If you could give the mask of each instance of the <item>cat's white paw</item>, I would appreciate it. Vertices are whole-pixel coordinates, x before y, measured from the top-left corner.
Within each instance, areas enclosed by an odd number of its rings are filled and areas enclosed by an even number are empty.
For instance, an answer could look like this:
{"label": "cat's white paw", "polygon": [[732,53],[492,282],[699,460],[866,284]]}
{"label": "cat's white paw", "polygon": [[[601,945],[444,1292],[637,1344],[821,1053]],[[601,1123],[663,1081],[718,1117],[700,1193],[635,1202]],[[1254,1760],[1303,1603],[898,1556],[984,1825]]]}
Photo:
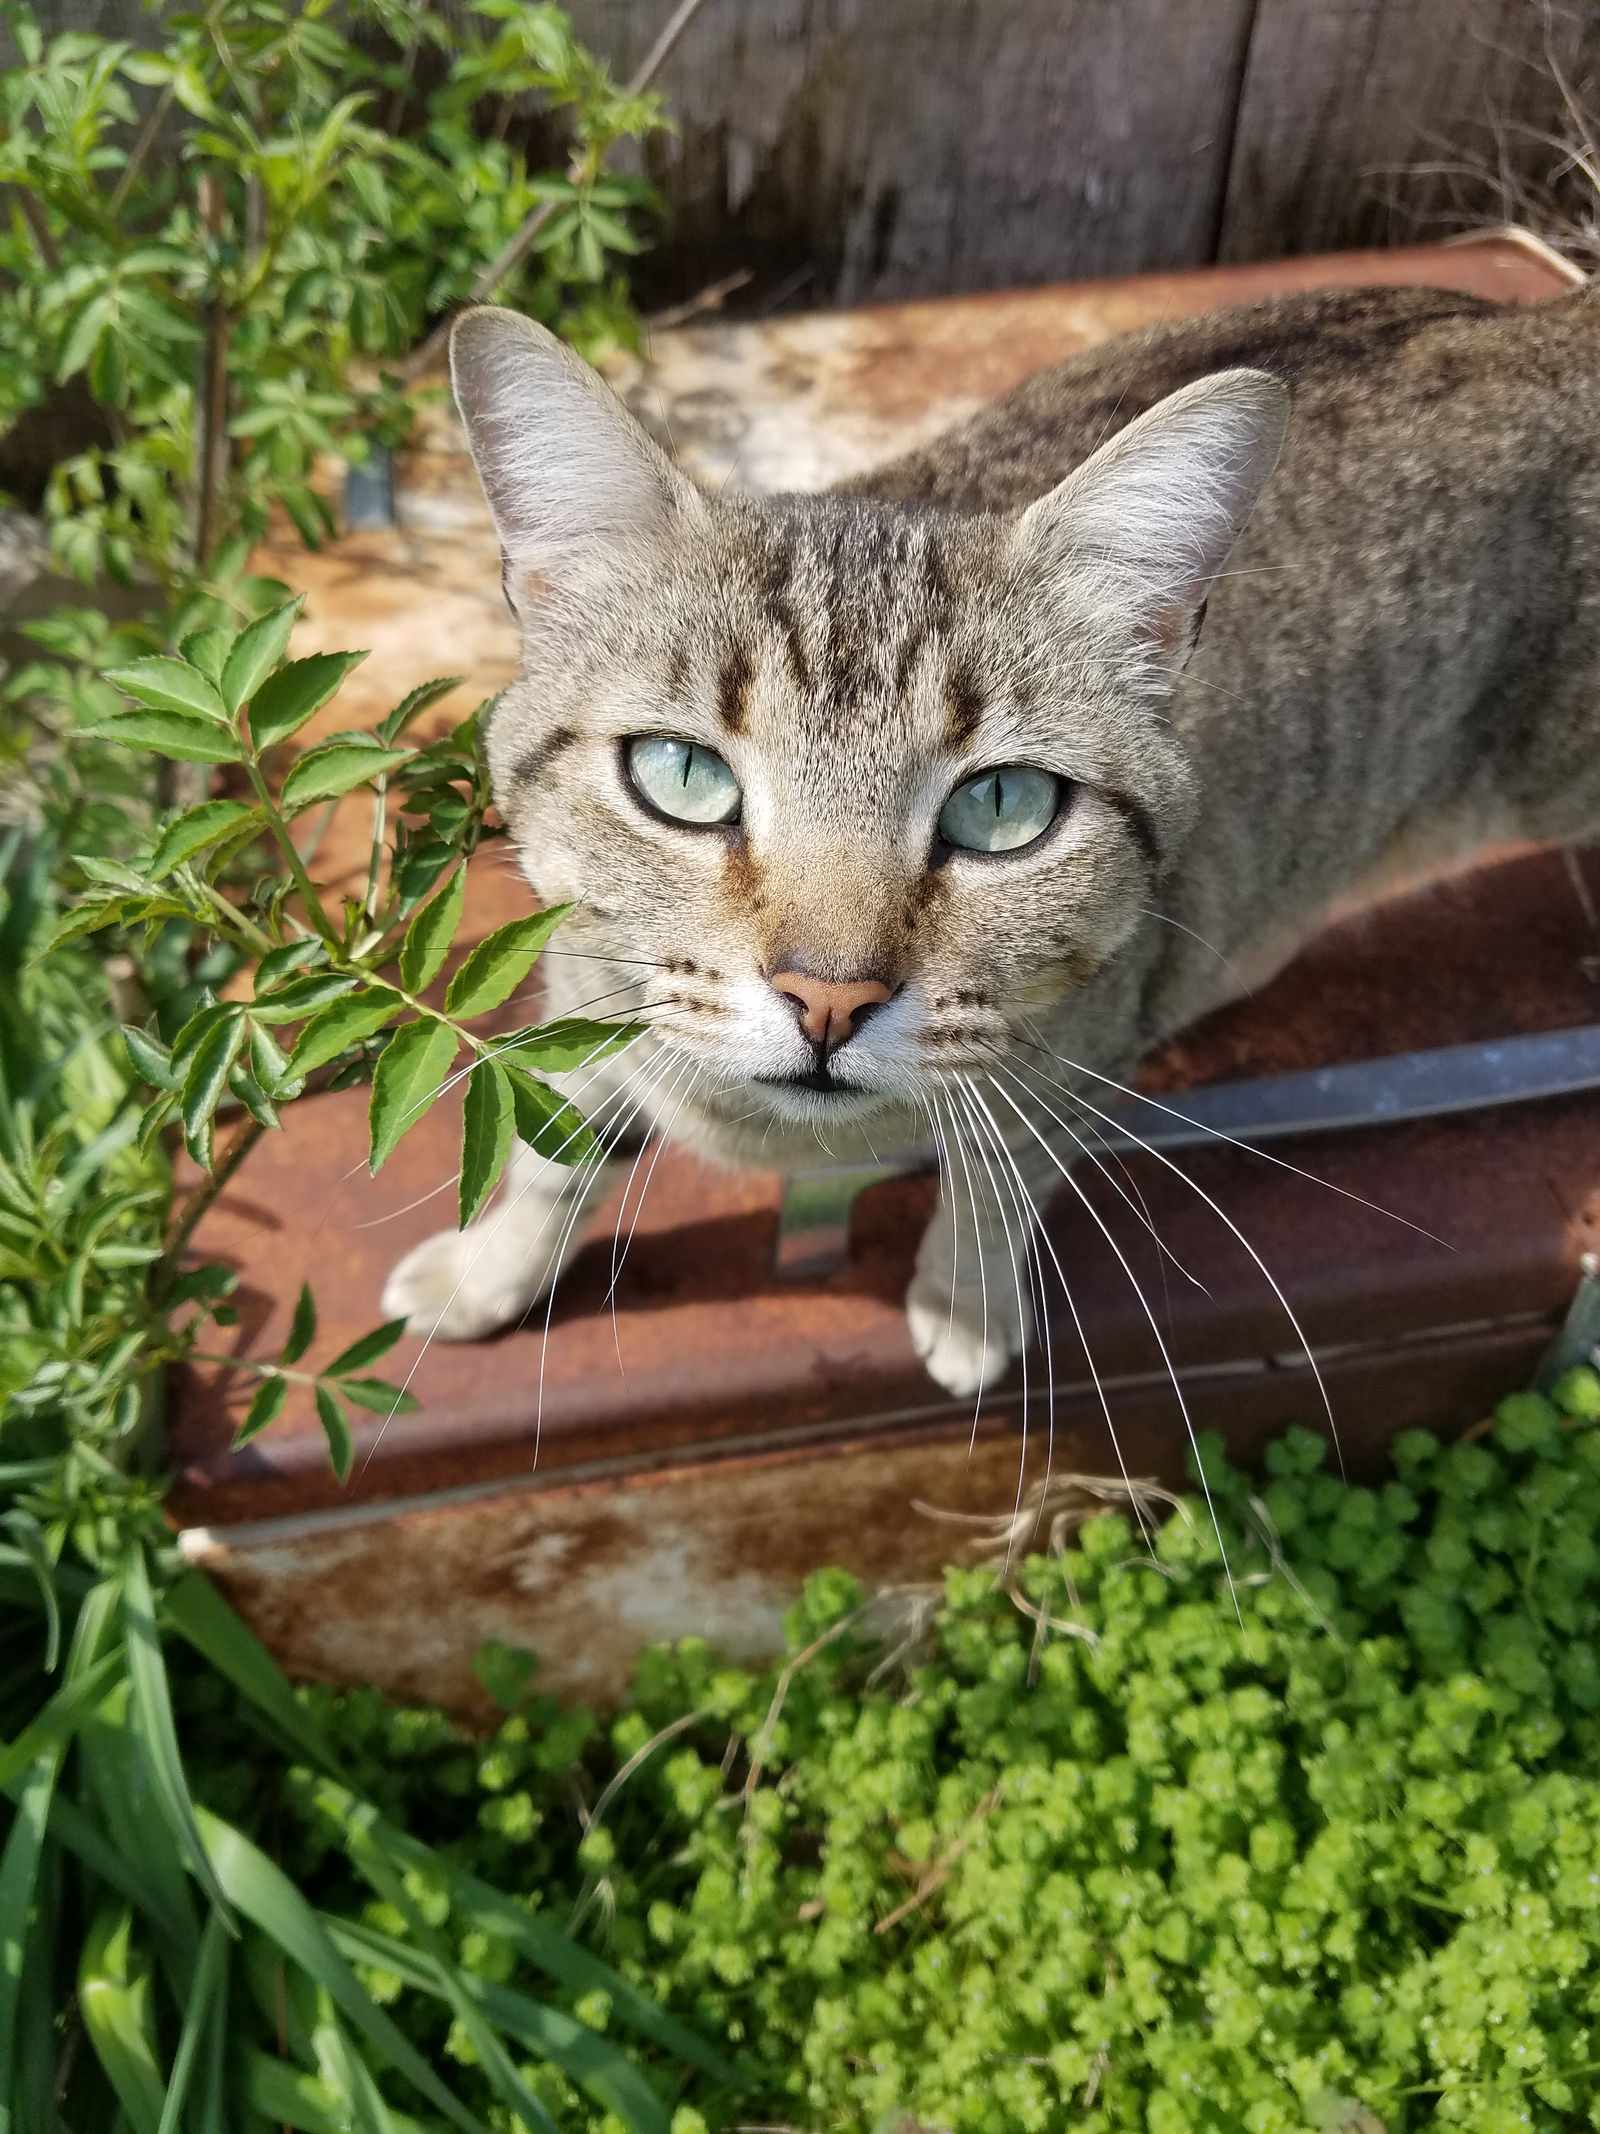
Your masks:
{"label": "cat's white paw", "polygon": [[505,1248],[479,1230],[438,1232],[408,1253],[389,1274],[380,1305],[386,1319],[406,1318],[413,1336],[445,1342],[475,1342],[522,1318],[540,1294],[540,1284],[507,1279]]}
{"label": "cat's white paw", "polygon": [[906,1296],[906,1312],[913,1343],[931,1376],[951,1394],[968,1399],[998,1385],[1031,1338],[1032,1328],[1019,1322],[1014,1298],[1004,1308],[992,1296],[986,1313],[981,1298],[957,1295],[953,1309],[948,1285],[942,1287],[919,1276],[911,1284]]}

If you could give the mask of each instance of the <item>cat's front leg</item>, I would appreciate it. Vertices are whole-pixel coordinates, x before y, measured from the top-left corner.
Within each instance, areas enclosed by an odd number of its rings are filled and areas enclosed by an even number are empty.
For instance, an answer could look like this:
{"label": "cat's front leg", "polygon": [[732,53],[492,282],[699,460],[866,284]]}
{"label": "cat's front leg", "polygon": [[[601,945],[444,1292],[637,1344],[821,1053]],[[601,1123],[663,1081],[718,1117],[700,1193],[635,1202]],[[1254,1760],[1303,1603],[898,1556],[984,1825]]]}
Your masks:
{"label": "cat's front leg", "polygon": [[581,1241],[585,1216],[606,1192],[615,1166],[591,1163],[577,1169],[550,1162],[520,1142],[514,1145],[500,1193],[487,1213],[465,1229],[441,1231],[414,1248],[394,1267],[384,1288],[381,1308],[387,1318],[406,1318],[411,1332],[421,1338],[452,1342],[475,1341],[523,1319],[548,1292]]}
{"label": "cat's front leg", "polygon": [[980,1168],[977,1157],[969,1152],[964,1169],[959,1157],[943,1176],[938,1206],[923,1236],[905,1303],[913,1343],[932,1377],[951,1394],[972,1398],[1002,1382],[1014,1360],[1032,1343],[1034,1328],[1030,1265],[1031,1218],[1023,1195],[1012,1195]]}

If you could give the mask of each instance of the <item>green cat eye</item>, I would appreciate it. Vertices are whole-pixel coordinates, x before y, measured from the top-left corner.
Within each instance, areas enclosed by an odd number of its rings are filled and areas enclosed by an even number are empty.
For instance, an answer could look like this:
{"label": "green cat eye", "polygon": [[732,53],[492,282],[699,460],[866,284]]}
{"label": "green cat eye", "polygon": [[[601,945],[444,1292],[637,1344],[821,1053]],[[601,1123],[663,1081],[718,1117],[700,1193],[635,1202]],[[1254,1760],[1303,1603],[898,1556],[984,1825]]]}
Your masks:
{"label": "green cat eye", "polygon": [[626,763],[636,790],[651,807],[674,820],[699,826],[725,824],[738,818],[742,795],[731,769],[714,751],[682,738],[636,737],[626,743]]}
{"label": "green cat eye", "polygon": [[1013,851],[1033,843],[1051,824],[1059,810],[1064,783],[1054,775],[1026,766],[1003,766],[982,773],[958,786],[948,798],[938,819],[937,834],[948,846],[992,854]]}

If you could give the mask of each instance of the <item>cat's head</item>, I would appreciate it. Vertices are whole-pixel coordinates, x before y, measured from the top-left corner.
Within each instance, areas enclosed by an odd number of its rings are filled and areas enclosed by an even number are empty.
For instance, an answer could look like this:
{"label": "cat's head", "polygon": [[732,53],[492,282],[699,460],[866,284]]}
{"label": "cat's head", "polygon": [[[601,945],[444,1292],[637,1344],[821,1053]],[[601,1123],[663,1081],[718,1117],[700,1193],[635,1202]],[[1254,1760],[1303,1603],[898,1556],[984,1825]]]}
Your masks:
{"label": "cat's head", "polygon": [[1185,388],[1130,425],[1058,487],[1014,518],[959,518],[830,495],[757,500],[705,496],[674,467],[591,370],[536,324],[492,307],[465,314],[452,340],[455,389],[504,551],[506,593],[524,633],[524,669],[494,719],[489,745],[497,798],[540,895],[582,904],[562,937],[638,973],[650,1022],[755,1120],[820,1126],[919,1100],[943,1073],[984,1067],[1028,1018],[1078,987],[1129,940],[1194,813],[1191,775],[1162,704],[1192,644],[1204,599],[1277,457],[1286,414],[1283,389],[1263,374],[1235,370]]}

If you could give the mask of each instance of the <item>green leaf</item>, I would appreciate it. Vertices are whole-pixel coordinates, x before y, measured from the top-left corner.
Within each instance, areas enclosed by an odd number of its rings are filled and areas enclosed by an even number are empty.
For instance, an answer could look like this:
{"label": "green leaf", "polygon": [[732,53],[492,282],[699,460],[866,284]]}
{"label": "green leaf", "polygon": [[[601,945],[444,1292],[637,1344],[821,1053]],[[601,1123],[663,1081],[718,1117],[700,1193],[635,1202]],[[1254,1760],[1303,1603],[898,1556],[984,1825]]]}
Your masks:
{"label": "green leaf", "polygon": [[51,1805],[63,1752],[59,1745],[36,1760],[14,1795],[15,1811],[0,1862],[0,1944],[9,1959],[0,1969],[0,2098],[10,2099],[14,2095],[19,2042],[19,2020],[26,1968],[24,1957]]}
{"label": "green leaf", "polygon": [[176,1091],[180,1085],[172,1070],[169,1052],[158,1041],[136,1026],[124,1025],[122,1031],[124,1042],[135,1070],[146,1083],[159,1090]]}
{"label": "green leaf", "polygon": [[146,711],[122,714],[77,729],[85,737],[109,740],[124,746],[150,749],[175,760],[202,762],[242,762],[242,750],[226,730],[194,716],[170,711]]}
{"label": "green leaf", "polygon": [[165,2088],[156,2058],[149,1964],[135,1955],[130,1946],[133,1915],[129,1907],[108,1905],[97,1914],[84,1941],[77,1977],[78,2006],[88,2038],[120,2106],[136,2134],[159,2134]]}
{"label": "green leaf", "polygon": [[232,1931],[227,1899],[204,1846],[185,1777],[175,1731],[167,1676],[156,1622],[143,1545],[136,1541],[128,1548],[120,1574],[132,1703],[147,1762],[154,1801],[208,1897],[223,1913]]}
{"label": "green leaf", "polygon": [[293,972],[309,962],[315,961],[324,953],[325,945],[317,937],[307,937],[273,950],[261,959],[256,975],[256,989],[258,996],[286,980]]}
{"label": "green leaf", "polygon": [[[668,2134],[670,2119],[647,2081],[615,2043],[569,2015],[549,2008],[512,1989],[495,1985],[470,1971],[457,1968],[458,1983],[495,2028],[554,2065],[616,2115],[635,2134]],[[329,1919],[329,1929],[341,1950],[357,1962],[391,1973],[411,1988],[445,1998],[436,1970],[428,1966],[413,1947],[364,1924]],[[510,1710],[523,1699],[521,1692],[509,1700],[495,1699]]]}
{"label": "green leaf", "polygon": [[539,1665],[537,1655],[527,1649],[509,1646],[498,1640],[488,1640],[479,1650],[472,1664],[474,1675],[490,1699],[503,1710],[514,1711],[528,1696]]}
{"label": "green leaf", "polygon": [[413,994],[426,990],[442,968],[459,928],[465,896],[465,867],[458,868],[440,892],[415,915],[400,949],[399,966],[402,983]]}
{"label": "green leaf", "polygon": [[555,1091],[503,1059],[497,1063],[511,1084],[514,1108],[515,1130],[520,1139],[548,1159],[569,1165],[581,1164],[595,1147],[594,1136],[578,1111]]}
{"label": "green leaf", "polygon": [[303,1282],[297,1300],[288,1337],[280,1354],[280,1363],[293,1366],[304,1355],[315,1335],[317,1326],[317,1315],[313,1295],[307,1282]]}
{"label": "green leaf", "polygon": [[551,934],[573,906],[565,903],[512,922],[490,935],[474,949],[452,979],[447,992],[447,1009],[453,1016],[471,1017],[499,1005],[525,980]]}
{"label": "green leaf", "polygon": [[503,1056],[510,1056],[508,1063],[539,1073],[565,1072],[593,1064],[620,1051],[644,1033],[646,1025],[635,1023],[614,1023],[575,1017],[556,1020],[504,1040]]}
{"label": "green leaf", "polygon": [[238,1830],[201,1808],[198,1817],[213,1868],[231,1903],[268,1936],[280,1951],[324,1989],[343,2014],[421,2095],[465,2134],[484,2134],[480,2124],[451,2094],[390,2018],[371,2000],[315,1914],[287,1877]]}
{"label": "green leaf", "polygon": [[380,1058],[374,1077],[369,1112],[371,1147],[369,1169],[375,1174],[406,1132],[417,1123],[441,1091],[453,1068],[458,1042],[455,1031],[434,1016],[424,1016],[399,1028]]}
{"label": "green leaf", "polygon": [[195,1161],[208,1171],[211,1166],[211,1135],[213,1116],[247,1032],[242,1007],[212,1023],[195,1048],[184,1078],[181,1104],[186,1145]]}
{"label": "green leaf", "polygon": [[315,1389],[315,1406],[327,1440],[332,1468],[341,1485],[347,1482],[353,1460],[353,1442],[348,1414],[342,1402],[330,1388],[319,1384]]}
{"label": "green leaf", "polygon": [[360,982],[356,977],[328,972],[307,974],[304,978],[292,979],[263,998],[258,994],[249,1011],[253,1020],[269,1025],[304,1019],[330,1002],[353,992]]}
{"label": "green leaf", "polygon": [[[738,2075],[704,2039],[669,2015],[630,1981],[510,1896],[474,1876],[423,1843],[380,1819],[370,1825],[371,1840],[401,1872],[414,1871],[430,1879],[443,1878],[453,1906],[491,1933],[512,1942],[531,1964],[573,1991],[604,1990],[617,2016],[679,2058],[686,2060],[731,2087],[740,2087]],[[339,1790],[324,1783],[318,1787],[319,1798],[337,1800]]]}
{"label": "green leaf", "polygon": [[194,715],[219,725],[227,725],[228,711],[214,683],[186,661],[164,656],[141,659],[125,667],[106,669],[106,679],[148,709]]}
{"label": "green leaf", "polygon": [[388,1321],[357,1339],[325,1366],[322,1375],[335,1378],[364,1368],[388,1353],[404,1335],[408,1321],[402,1318]]}
{"label": "green leaf", "polygon": [[462,1158],[459,1182],[459,1223],[464,1229],[483,1204],[499,1178],[510,1152],[515,1102],[509,1078],[494,1062],[480,1060],[469,1074],[464,1105]]}
{"label": "green leaf", "polygon": [[0,1517],[0,1527],[11,1535],[19,1552],[25,1559],[37,1583],[46,1616],[47,1632],[44,1665],[46,1673],[53,1673],[58,1663],[61,1631],[61,1616],[56,1584],[56,1567],[49,1552],[44,1531],[32,1514],[20,1508],[14,1508]]}
{"label": "green leaf", "polygon": [[212,1584],[193,1570],[182,1573],[162,1597],[163,1622],[183,1638],[262,1712],[297,1753],[321,1771],[338,1772],[339,1757],[269,1652]]}
{"label": "green leaf", "polygon": [[[253,698],[285,655],[292,629],[305,603],[302,593],[256,619],[241,633],[228,656],[220,678],[220,691],[227,707],[231,713]],[[256,727],[252,713],[252,732]]]}
{"label": "green leaf", "polygon": [[367,657],[366,652],[320,653],[287,664],[260,683],[250,703],[250,731],[258,753],[289,738],[333,697],[352,668]]}
{"label": "green leaf", "polygon": [[202,2043],[214,2019],[225,2021],[229,1959],[229,1940],[223,1915],[214,1908],[207,1916],[194,1977],[185,2005],[183,2026],[166,2093],[158,2134],[177,2134]]}
{"label": "green leaf", "polygon": [[384,986],[370,986],[366,991],[347,994],[319,1012],[305,1027],[289,1059],[290,1073],[303,1077],[336,1057],[360,1041],[375,1034],[404,1010],[406,1004],[399,994]]}
{"label": "green leaf", "polygon": [[287,1400],[288,1384],[282,1376],[274,1374],[263,1379],[254,1394],[244,1420],[232,1441],[231,1450],[238,1450],[266,1429],[282,1412]]}
{"label": "green leaf", "polygon": [[219,800],[206,803],[189,810],[168,825],[159,838],[149,865],[150,880],[159,880],[178,865],[219,841],[252,817],[264,827],[265,817],[260,810],[238,801]]}
{"label": "green leaf", "polygon": [[219,683],[224,663],[233,642],[232,633],[219,628],[207,627],[196,631],[185,637],[179,649],[182,658],[201,672],[214,684]]}
{"label": "green leaf", "polygon": [[374,728],[378,739],[386,746],[393,745],[420,714],[460,685],[466,677],[456,676],[433,680],[414,689]]}
{"label": "green leaf", "polygon": [[279,801],[285,812],[295,813],[317,802],[343,796],[409,759],[409,750],[386,750],[364,744],[336,743],[313,751],[298,760],[284,779]]}
{"label": "green leaf", "polygon": [[340,1378],[337,1391],[361,1407],[389,1416],[417,1411],[421,1403],[407,1389],[394,1386],[386,1381],[369,1378]]}

